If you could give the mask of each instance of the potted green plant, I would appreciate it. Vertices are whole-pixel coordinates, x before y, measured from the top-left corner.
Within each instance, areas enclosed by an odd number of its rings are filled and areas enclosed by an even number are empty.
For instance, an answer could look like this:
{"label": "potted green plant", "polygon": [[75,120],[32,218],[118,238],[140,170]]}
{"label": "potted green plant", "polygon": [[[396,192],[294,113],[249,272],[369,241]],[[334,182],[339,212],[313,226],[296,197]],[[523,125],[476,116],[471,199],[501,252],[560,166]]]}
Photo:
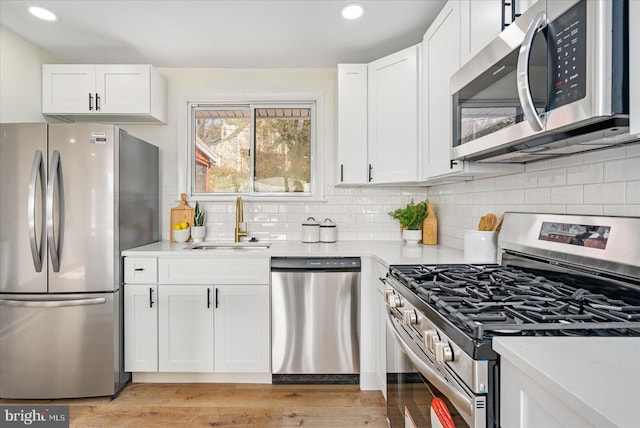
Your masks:
{"label": "potted green plant", "polygon": [[412,198],[405,208],[400,208],[388,213],[392,218],[397,219],[400,223],[402,228],[403,238],[407,243],[416,244],[422,239],[422,223],[428,214],[426,200],[415,204]]}
{"label": "potted green plant", "polygon": [[194,242],[202,242],[206,234],[205,222],[206,220],[206,212],[202,210],[198,201],[197,201],[195,206],[193,227],[191,229],[191,235]]}

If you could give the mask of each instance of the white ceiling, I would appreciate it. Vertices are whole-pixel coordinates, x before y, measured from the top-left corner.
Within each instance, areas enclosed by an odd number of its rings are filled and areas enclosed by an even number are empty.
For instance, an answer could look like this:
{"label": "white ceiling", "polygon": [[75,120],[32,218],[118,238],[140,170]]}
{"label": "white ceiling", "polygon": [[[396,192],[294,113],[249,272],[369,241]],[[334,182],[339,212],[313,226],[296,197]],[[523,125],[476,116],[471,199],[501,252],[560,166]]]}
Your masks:
{"label": "white ceiling", "polygon": [[[357,21],[345,21],[339,14],[340,8],[351,0],[159,0],[0,0],[0,24],[10,30],[68,63],[149,63],[159,67],[219,67],[223,68],[304,67],[333,67],[338,63],[370,61],[419,42],[428,27],[447,0],[353,0],[365,5],[365,15]],[[45,22],[31,16],[26,9],[34,5],[45,7],[58,15],[58,22]]]}

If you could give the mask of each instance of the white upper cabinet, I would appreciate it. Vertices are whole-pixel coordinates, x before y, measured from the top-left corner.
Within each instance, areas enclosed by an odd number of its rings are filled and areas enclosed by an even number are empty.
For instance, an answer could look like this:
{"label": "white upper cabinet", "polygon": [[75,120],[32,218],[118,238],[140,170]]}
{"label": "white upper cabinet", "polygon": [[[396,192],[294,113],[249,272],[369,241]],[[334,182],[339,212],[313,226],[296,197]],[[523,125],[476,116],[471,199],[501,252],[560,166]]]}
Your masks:
{"label": "white upper cabinet", "polygon": [[167,81],[151,65],[88,65],[66,64],[44,64],[43,69],[43,114],[70,118],[72,120],[108,120],[120,123],[128,123],[167,122]]}
{"label": "white upper cabinet", "polygon": [[367,64],[338,64],[338,159],[339,171],[338,184],[364,184],[368,183],[367,134],[367,76],[368,68]]}
{"label": "white upper cabinet", "polygon": [[503,4],[502,0],[461,0],[459,1],[451,1],[448,3],[458,3],[460,8],[460,17],[461,21],[460,32],[460,54],[461,64],[464,64],[482,49],[500,33],[502,28],[502,10]]}
{"label": "white upper cabinet", "polygon": [[426,179],[462,170],[462,162],[452,163],[450,151],[452,144],[452,110],[450,88],[450,76],[460,68],[460,1],[449,1],[443,8],[424,36],[422,47],[423,69],[423,92],[422,101],[423,105],[421,158],[420,179]]}
{"label": "white upper cabinet", "polygon": [[503,27],[503,7],[504,7],[504,16],[506,24],[510,23],[512,18],[511,5],[515,3],[516,11],[516,17],[523,13],[534,4],[537,0],[518,0],[507,2],[503,5],[503,0],[451,0],[460,4],[461,32],[461,43],[460,47],[461,57],[461,65],[463,65],[490,42],[499,35]]}
{"label": "white upper cabinet", "polygon": [[451,77],[461,66],[461,40],[465,38],[465,29],[468,24],[461,20],[461,7],[470,7],[463,1],[452,0],[445,5],[424,36],[422,46],[422,94],[421,98],[422,108],[421,134],[419,180],[430,183],[458,181],[475,177],[500,175],[524,170],[524,166],[519,164],[479,163],[451,159],[453,120],[452,115],[452,100],[450,86]]}
{"label": "white upper cabinet", "polygon": [[375,184],[388,183],[410,182],[417,180],[418,112],[419,88],[418,84],[419,68],[419,52],[420,44],[418,44],[368,64],[368,152],[369,162],[368,181]]}

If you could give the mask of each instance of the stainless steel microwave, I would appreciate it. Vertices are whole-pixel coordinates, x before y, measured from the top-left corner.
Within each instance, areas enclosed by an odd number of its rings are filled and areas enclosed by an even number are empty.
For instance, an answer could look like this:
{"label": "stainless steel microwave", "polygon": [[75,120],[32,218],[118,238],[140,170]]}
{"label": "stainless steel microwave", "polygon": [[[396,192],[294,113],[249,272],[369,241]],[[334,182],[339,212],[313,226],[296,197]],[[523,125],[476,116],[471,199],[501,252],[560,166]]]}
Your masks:
{"label": "stainless steel microwave", "polygon": [[609,147],[635,141],[629,134],[629,79],[628,0],[539,0],[509,26],[494,40],[451,77],[451,89],[453,104],[453,158],[479,161],[522,163]]}

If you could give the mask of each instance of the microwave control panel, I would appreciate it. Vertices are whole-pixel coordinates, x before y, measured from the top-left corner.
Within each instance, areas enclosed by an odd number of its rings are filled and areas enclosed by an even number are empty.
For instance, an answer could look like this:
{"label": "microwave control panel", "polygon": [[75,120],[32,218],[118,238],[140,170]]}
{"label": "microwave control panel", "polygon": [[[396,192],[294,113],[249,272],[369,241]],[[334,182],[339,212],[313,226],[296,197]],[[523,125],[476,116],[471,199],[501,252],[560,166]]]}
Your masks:
{"label": "microwave control panel", "polygon": [[547,31],[549,62],[549,98],[549,110],[571,103],[586,96],[586,46],[587,42],[586,25],[586,0],[582,0],[562,15],[548,25]]}

